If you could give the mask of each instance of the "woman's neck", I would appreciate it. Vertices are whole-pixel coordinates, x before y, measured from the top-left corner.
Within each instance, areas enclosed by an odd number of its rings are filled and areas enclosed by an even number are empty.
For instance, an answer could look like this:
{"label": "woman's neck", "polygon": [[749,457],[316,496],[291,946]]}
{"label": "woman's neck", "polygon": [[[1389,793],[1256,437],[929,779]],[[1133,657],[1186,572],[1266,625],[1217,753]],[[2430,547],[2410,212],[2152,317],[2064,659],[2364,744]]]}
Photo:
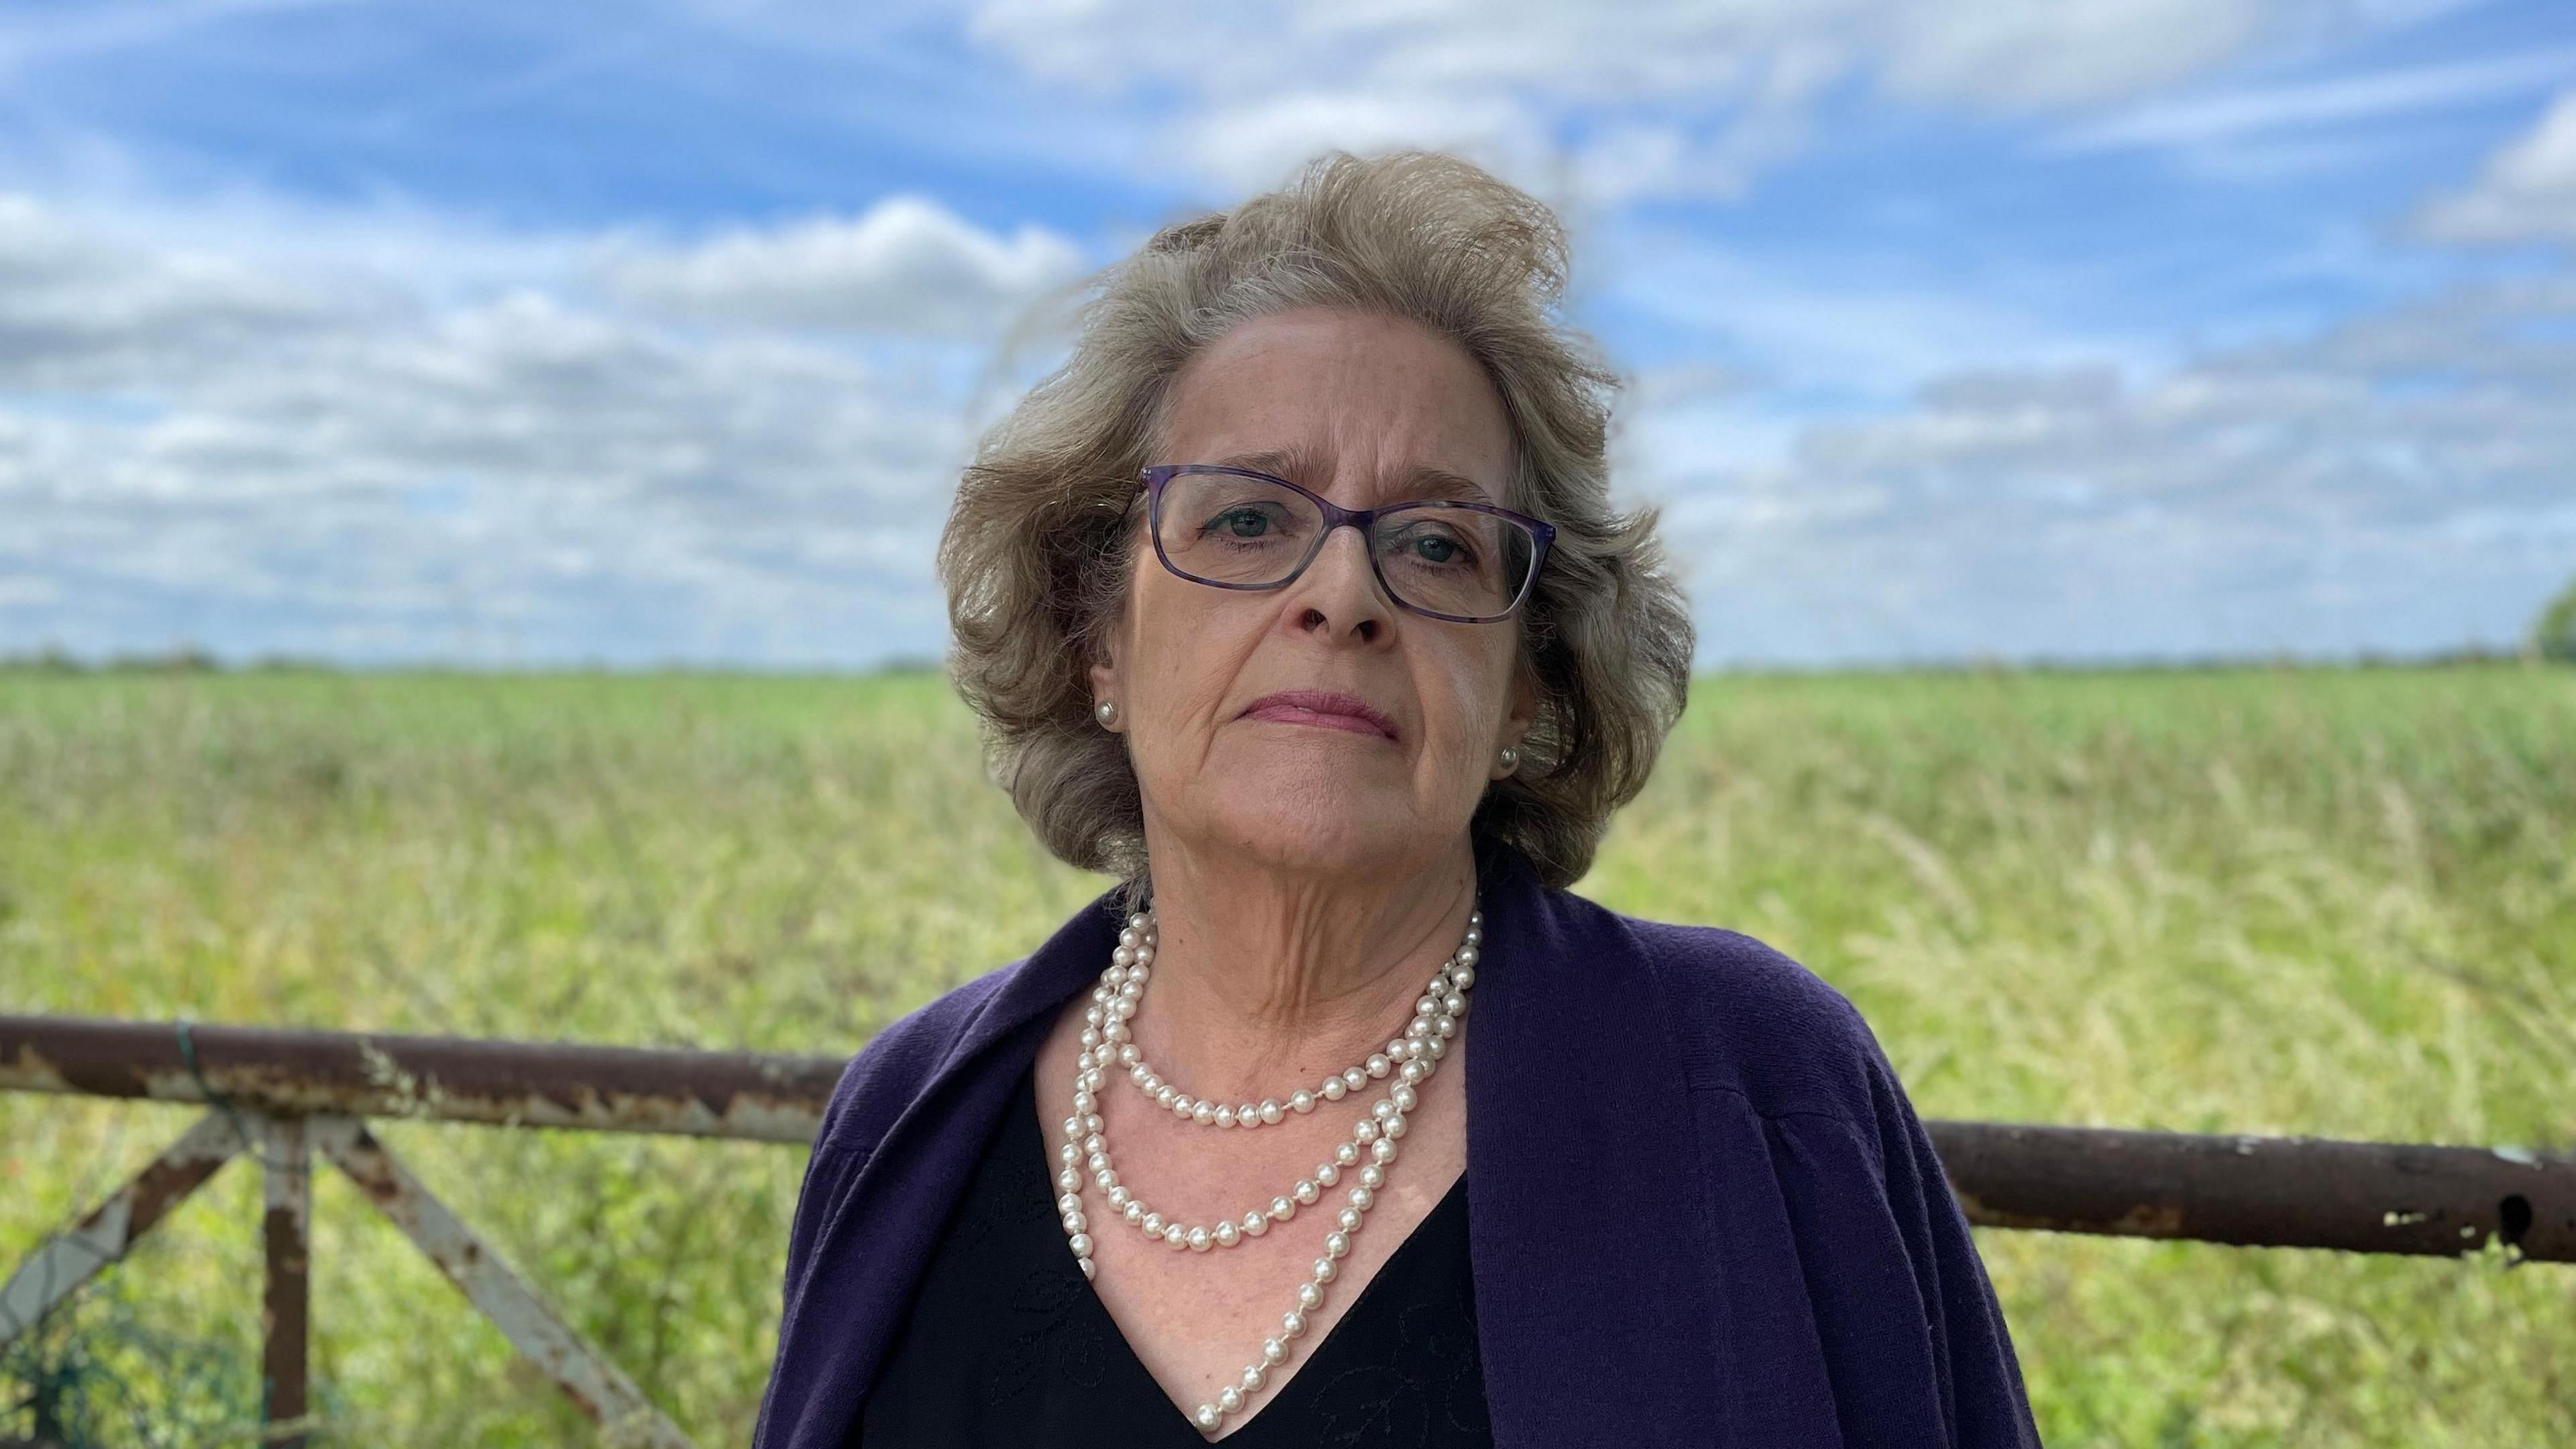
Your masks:
{"label": "woman's neck", "polygon": [[1133,1027],[1143,1055],[1192,1093],[1226,1101],[1261,1100],[1354,1064],[1400,1033],[1425,982],[1461,941],[1474,900],[1474,856],[1466,840],[1416,869],[1318,877],[1289,873],[1256,861],[1215,860],[1183,850],[1155,860],[1153,902],[1157,940],[1153,977]]}

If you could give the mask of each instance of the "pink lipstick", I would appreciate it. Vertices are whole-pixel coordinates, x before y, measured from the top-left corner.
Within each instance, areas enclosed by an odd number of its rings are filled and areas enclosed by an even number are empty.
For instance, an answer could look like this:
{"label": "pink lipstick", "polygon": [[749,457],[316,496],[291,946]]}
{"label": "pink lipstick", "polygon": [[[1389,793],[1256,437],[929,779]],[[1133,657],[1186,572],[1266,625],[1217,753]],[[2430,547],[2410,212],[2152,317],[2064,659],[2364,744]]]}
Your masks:
{"label": "pink lipstick", "polygon": [[1309,725],[1377,736],[1393,741],[1397,738],[1393,722],[1382,712],[1351,695],[1317,690],[1293,690],[1264,695],[1243,711],[1240,717],[1282,723]]}

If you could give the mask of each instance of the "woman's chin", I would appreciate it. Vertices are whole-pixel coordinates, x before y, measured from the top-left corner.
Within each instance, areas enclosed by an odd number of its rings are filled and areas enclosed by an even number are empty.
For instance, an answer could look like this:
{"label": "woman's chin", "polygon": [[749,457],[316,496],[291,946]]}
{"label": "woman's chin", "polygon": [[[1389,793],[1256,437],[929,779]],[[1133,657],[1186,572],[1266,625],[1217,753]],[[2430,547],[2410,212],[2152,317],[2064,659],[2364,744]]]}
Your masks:
{"label": "woman's chin", "polygon": [[1400,858],[1414,852],[1417,844],[1409,839],[1416,821],[1411,800],[1388,798],[1387,793],[1337,789],[1314,790],[1299,794],[1266,792],[1225,813],[1216,825],[1223,837],[1275,869],[1332,872]]}

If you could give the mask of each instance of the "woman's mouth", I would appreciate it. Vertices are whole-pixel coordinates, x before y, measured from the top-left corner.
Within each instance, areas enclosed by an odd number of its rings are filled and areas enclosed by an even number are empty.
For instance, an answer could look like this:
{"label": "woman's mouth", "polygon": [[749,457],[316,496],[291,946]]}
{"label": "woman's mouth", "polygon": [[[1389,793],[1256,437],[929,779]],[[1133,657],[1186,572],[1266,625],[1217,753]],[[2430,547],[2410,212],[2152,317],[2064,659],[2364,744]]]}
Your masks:
{"label": "woman's mouth", "polygon": [[1326,691],[1294,690],[1265,695],[1246,708],[1239,717],[1280,723],[1308,725],[1376,736],[1392,741],[1397,738],[1393,722],[1382,712],[1353,696]]}

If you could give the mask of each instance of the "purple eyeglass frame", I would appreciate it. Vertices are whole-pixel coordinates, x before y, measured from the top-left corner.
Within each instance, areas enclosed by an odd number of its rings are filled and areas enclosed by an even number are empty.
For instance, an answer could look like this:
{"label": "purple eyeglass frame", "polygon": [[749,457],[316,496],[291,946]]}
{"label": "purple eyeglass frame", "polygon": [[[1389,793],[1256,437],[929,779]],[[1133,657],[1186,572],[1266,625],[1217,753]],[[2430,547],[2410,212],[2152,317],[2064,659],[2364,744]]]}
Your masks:
{"label": "purple eyeglass frame", "polygon": [[[1234,591],[1271,591],[1292,585],[1314,560],[1333,531],[1346,525],[1358,528],[1364,540],[1371,538],[1371,525],[1380,517],[1414,509],[1434,507],[1469,510],[1501,518],[1526,528],[1535,543],[1529,570],[1520,590],[1500,614],[1465,616],[1429,610],[1405,600],[1386,579],[1374,547],[1366,549],[1371,571],[1388,599],[1404,610],[1428,618],[1457,623],[1489,623],[1506,621],[1517,613],[1532,592],[1557,531],[1553,525],[1509,509],[1476,501],[1412,500],[1377,508],[1350,510],[1288,480],[1256,470],[1216,464],[1164,464],[1142,468],[1140,490],[1149,495],[1148,526],[1157,558],[1170,573],[1194,583]],[[1159,520],[1164,488],[1171,478],[1186,473],[1211,473],[1245,477],[1282,487],[1313,502],[1326,520],[1306,554],[1284,578],[1272,584],[1229,583],[1192,574],[1178,567],[1163,549]]]}

